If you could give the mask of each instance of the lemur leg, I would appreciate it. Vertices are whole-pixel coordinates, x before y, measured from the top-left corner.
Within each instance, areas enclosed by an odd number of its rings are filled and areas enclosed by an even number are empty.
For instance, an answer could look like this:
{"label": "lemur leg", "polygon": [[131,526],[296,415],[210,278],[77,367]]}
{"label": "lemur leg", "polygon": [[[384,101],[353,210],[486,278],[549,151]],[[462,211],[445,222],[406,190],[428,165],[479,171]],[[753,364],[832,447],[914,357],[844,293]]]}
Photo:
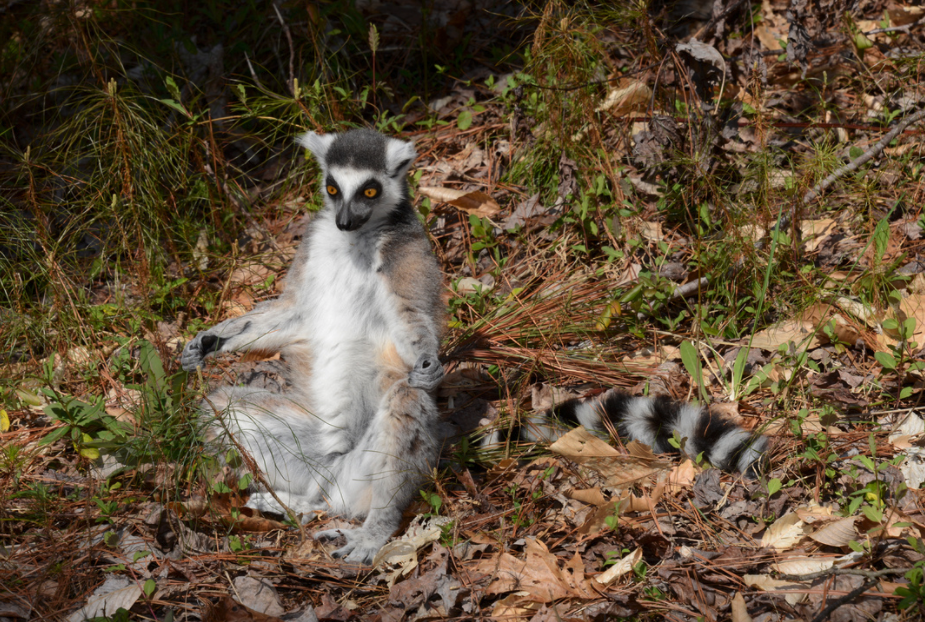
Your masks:
{"label": "lemur leg", "polygon": [[181,355],[181,364],[184,370],[191,371],[201,365],[204,358],[209,354],[242,350],[261,350],[276,351],[284,346],[291,345],[298,335],[302,322],[300,316],[288,298],[280,298],[259,305],[245,315],[227,320],[207,330],[201,332],[187,344]]}
{"label": "lemur leg", "polygon": [[380,406],[369,428],[353,451],[343,457],[344,470],[338,480],[342,486],[357,487],[359,495],[353,494],[354,498],[369,498],[370,504],[366,519],[361,528],[326,530],[315,534],[316,539],[331,539],[345,535],[347,544],[332,554],[351,563],[370,564],[376,554],[400,525],[403,510],[417,493],[436,461],[439,449],[434,429],[437,419],[437,410],[433,399],[427,392],[410,386],[404,378],[394,383],[383,397]]}
{"label": "lemur leg", "polygon": [[[308,513],[325,507],[320,502],[319,489],[332,477],[322,458],[314,452],[315,418],[306,410],[304,397],[292,394],[282,394],[246,387],[223,387],[207,397],[202,406],[203,412],[214,413],[215,419],[208,424],[206,436],[224,452],[235,445],[224,440],[227,435],[232,435],[238,446],[248,453],[280,500],[295,513]],[[245,506],[262,511],[287,514],[272,495],[264,491],[254,491]]]}

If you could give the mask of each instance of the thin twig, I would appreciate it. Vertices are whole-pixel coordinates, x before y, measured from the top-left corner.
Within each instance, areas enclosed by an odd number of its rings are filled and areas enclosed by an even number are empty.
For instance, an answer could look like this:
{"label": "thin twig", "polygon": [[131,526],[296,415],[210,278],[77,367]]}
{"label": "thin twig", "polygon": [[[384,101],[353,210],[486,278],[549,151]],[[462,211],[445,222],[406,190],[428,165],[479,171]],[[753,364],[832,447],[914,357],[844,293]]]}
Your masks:
{"label": "thin twig", "polygon": [[787,574],[779,575],[779,579],[787,581],[804,581],[836,575],[851,575],[860,576],[868,578],[877,578],[892,575],[901,575],[913,569],[911,568],[891,569],[887,569],[875,571],[869,571],[858,569],[833,567],[826,570],[804,574]]}
{"label": "thin twig", "polygon": [[850,602],[865,592],[879,582],[880,578],[874,577],[866,581],[860,586],[846,595],[842,597],[833,600],[813,618],[812,622],[822,622],[828,619],[831,613],[841,606]]}
{"label": "thin twig", "polygon": [[244,53],[246,62],[250,73],[253,79],[257,85],[260,89],[266,91],[266,89],[259,78],[256,74],[248,55],[246,51]]}
{"label": "thin twig", "polygon": [[276,2],[273,2],[273,8],[282,27],[288,42],[290,54],[289,55],[289,87],[293,97],[297,97],[295,89],[294,64],[294,47],[292,38],[289,27],[284,20]]}
{"label": "thin twig", "polygon": [[669,298],[671,300],[687,296],[695,292],[701,287],[705,287],[709,284],[710,280],[708,276],[704,276],[697,280],[686,283],[675,288]]}
{"label": "thin twig", "polygon": [[924,17],[915,22],[901,26],[897,26],[873,29],[873,30],[861,33],[866,36],[875,34],[895,32],[900,31],[909,34],[911,29],[917,26],[925,24],[925,17]]}
{"label": "thin twig", "polygon": [[842,177],[857,170],[861,166],[881,153],[887,145],[909,126],[925,117],[925,108],[916,113],[907,117],[900,122],[889,132],[863,154],[848,164],[836,170],[806,193],[803,198],[804,206],[817,198],[830,186],[836,181]]}

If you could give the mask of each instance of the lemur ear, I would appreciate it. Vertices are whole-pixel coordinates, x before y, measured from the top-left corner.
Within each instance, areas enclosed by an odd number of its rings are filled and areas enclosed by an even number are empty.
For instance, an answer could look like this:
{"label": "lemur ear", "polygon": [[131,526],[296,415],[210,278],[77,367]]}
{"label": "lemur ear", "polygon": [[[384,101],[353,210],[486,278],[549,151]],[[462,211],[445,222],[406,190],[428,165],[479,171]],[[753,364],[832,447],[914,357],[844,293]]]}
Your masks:
{"label": "lemur ear", "polygon": [[407,171],[417,155],[414,145],[410,142],[394,139],[388,139],[386,158],[389,175],[394,178],[404,175]]}
{"label": "lemur ear", "polygon": [[323,164],[327,153],[336,136],[332,133],[321,135],[312,132],[308,132],[296,138],[296,142],[307,149],[312,152],[319,164]]}

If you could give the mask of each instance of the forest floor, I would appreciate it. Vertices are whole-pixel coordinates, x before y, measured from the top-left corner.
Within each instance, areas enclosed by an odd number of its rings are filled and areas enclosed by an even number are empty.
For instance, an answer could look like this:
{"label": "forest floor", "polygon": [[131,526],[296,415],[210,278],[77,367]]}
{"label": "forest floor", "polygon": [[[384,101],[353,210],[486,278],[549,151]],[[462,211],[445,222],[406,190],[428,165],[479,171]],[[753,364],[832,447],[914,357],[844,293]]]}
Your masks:
{"label": "forest floor", "polygon": [[[2,200],[0,331],[0,620],[532,620],[917,620],[925,617],[925,354],[925,11],[914,2],[744,2],[719,0],[693,16],[656,3],[618,10],[543,1],[534,16],[516,4],[503,16],[485,3],[446,0],[421,17],[415,3],[248,4],[225,16],[203,7],[160,17],[89,2],[54,11],[8,2],[10,43],[0,57],[8,110],[3,113]],[[343,564],[311,532],[348,525],[341,517],[319,514],[302,527],[244,508],[247,486],[203,450],[194,406],[209,387],[234,383],[284,390],[280,356],[220,356],[197,376],[179,370],[178,353],[197,332],[279,294],[305,227],[321,203],[315,166],[291,141],[300,130],[335,131],[364,124],[415,142],[419,157],[411,169],[414,199],[445,275],[450,330],[441,355],[448,373],[439,392],[444,458],[373,568]],[[578,428],[551,445],[481,448],[470,433],[611,388],[698,402],[771,438],[768,466],[755,480],[721,472],[702,461],[657,455],[638,443],[605,442]],[[124,51],[129,34],[160,45]],[[319,48],[341,50],[312,65]],[[168,38],[187,26],[198,37]],[[404,79],[429,96],[402,91]]]}

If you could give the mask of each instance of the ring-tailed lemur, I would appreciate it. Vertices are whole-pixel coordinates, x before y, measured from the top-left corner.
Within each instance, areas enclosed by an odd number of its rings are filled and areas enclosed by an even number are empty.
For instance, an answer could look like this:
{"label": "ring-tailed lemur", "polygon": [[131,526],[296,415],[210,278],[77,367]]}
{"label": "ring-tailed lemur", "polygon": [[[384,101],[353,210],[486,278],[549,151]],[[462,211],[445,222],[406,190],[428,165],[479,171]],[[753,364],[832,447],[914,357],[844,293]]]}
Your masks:
{"label": "ring-tailed lemur", "polygon": [[[416,154],[413,145],[369,130],[355,130],[337,135],[304,134],[298,141],[314,154],[323,172],[325,205],[310,224],[290,270],[283,295],[197,335],[185,348],[180,358],[183,369],[194,370],[208,354],[246,349],[280,351],[287,362],[292,391],[281,395],[242,387],[221,388],[208,398],[215,408],[226,411],[226,425],[262,468],[278,497],[296,513],[322,509],[354,517],[367,516],[360,529],[320,532],[315,538],[346,536],[347,544],[333,554],[353,562],[368,563],[400,524],[401,514],[435,464],[440,449],[436,438],[437,412],[432,392],[445,374],[437,355],[445,323],[441,273],[425,233],[410,202],[406,173]],[[248,501],[249,508],[284,513],[269,493],[257,491]]]}
{"label": "ring-tailed lemur", "polygon": [[[367,516],[360,529],[330,530],[315,534],[322,540],[344,535],[348,543],[333,554],[353,562],[368,563],[400,524],[401,514],[438,459],[437,412],[432,393],[445,374],[437,356],[444,326],[440,270],[410,201],[406,173],[416,154],[413,145],[364,129],[335,135],[304,134],[298,141],[315,155],[324,176],[325,206],[311,223],[290,270],[283,295],[197,335],[185,348],[180,358],[183,369],[194,370],[209,354],[239,350],[280,351],[287,362],[291,391],[281,394],[244,387],[224,387],[209,395],[204,411],[223,410],[225,425],[265,472],[267,482],[291,510],[306,513],[320,509],[354,517]],[[677,430],[691,456],[703,450],[710,461],[729,470],[746,470],[765,452],[766,440],[697,408],[661,398],[634,398],[613,391],[598,399],[568,402],[531,421],[525,430],[542,430],[534,439],[552,439],[558,429],[548,419],[577,422],[601,430],[607,417],[624,438],[650,443],[656,451],[672,451],[667,439]],[[249,498],[248,507],[283,514],[283,510],[267,492],[256,492]],[[222,426],[212,425],[214,435]]]}

